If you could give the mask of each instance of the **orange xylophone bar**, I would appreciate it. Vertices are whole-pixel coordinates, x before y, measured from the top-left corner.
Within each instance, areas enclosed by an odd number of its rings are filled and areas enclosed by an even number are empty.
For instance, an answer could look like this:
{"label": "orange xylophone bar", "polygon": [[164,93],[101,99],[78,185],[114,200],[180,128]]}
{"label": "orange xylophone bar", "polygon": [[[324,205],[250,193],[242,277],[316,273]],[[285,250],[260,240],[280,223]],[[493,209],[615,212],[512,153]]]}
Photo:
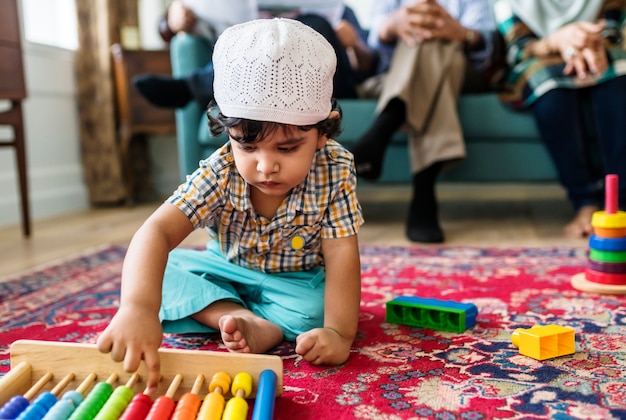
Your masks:
{"label": "orange xylophone bar", "polygon": [[201,374],[197,376],[191,391],[182,395],[177,404],[173,414],[172,415],[171,420],[195,420],[201,403],[201,401],[198,395],[205,380],[205,376]]}

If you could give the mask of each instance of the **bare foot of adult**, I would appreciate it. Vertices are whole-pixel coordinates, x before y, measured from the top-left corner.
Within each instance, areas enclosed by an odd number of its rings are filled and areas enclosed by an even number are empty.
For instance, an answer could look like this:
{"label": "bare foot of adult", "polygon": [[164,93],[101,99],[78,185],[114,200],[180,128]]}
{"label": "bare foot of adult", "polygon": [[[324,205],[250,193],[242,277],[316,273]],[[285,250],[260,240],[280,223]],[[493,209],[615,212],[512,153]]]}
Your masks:
{"label": "bare foot of adult", "polygon": [[219,326],[222,339],[229,351],[245,353],[263,353],[277,346],[283,339],[283,334],[281,328],[269,321],[254,315],[224,315],[219,320]]}
{"label": "bare foot of adult", "polygon": [[565,236],[572,238],[582,238],[587,237],[593,233],[593,229],[591,223],[593,213],[599,210],[599,207],[590,205],[591,206],[585,206],[580,209],[573,220],[564,227]]}

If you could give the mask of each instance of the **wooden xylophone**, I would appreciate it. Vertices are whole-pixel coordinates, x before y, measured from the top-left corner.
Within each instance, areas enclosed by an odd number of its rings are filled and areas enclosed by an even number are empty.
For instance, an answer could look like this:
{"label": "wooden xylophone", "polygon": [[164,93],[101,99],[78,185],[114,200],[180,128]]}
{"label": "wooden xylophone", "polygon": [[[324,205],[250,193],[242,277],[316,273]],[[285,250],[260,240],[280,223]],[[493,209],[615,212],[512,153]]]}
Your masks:
{"label": "wooden xylophone", "polygon": [[[31,399],[37,394],[54,394],[57,398],[65,390],[77,390],[86,395],[85,400],[93,393],[99,392],[98,386],[109,384],[109,392],[123,393],[128,401],[134,395],[139,398],[145,387],[141,382],[145,376],[145,368],[142,363],[137,373],[124,372],[122,364],[112,361],[110,355],[99,352],[93,344],[51,342],[30,340],[18,340],[11,345],[11,370],[0,379],[0,407],[5,406],[9,400],[26,396]],[[160,349],[161,371],[161,380],[155,394],[155,400],[168,399],[174,402],[194,397],[198,409],[203,397],[208,398],[214,386],[210,385],[212,380],[222,385],[216,389],[233,405],[245,403],[244,398],[255,398],[259,393],[259,400],[254,406],[270,404],[273,411],[273,399],[283,393],[283,362],[278,356],[195,350]],[[229,388],[230,380],[225,381],[221,375],[232,378],[238,392],[231,392]],[[261,395],[268,396],[271,400],[260,403]],[[145,396],[148,404],[152,404],[151,398]],[[267,382],[268,374],[273,378]]]}

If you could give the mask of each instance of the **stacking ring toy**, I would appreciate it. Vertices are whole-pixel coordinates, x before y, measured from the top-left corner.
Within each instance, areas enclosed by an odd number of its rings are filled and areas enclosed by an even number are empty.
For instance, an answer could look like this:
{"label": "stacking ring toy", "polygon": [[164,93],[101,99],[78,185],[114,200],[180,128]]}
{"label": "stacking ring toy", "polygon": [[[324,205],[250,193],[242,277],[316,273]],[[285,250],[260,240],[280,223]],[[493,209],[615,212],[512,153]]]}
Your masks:
{"label": "stacking ring toy", "polygon": [[605,273],[592,270],[587,268],[585,272],[585,278],[589,281],[596,283],[604,284],[617,285],[626,285],[626,274],[617,274]]}
{"label": "stacking ring toy", "polygon": [[595,235],[599,237],[608,238],[617,238],[626,237],[626,228],[604,228],[594,227],[593,230]]}
{"label": "stacking ring toy", "polygon": [[594,235],[591,235],[589,241],[589,248],[607,251],[626,251],[626,237],[612,238],[605,238]]}
{"label": "stacking ring toy", "polygon": [[605,211],[597,211],[593,213],[591,223],[593,227],[616,229],[626,228],[626,212],[619,211],[615,213],[610,214]]}
{"label": "stacking ring toy", "polygon": [[613,229],[621,229],[626,228],[626,212],[620,211],[618,209],[618,179],[617,175],[612,174],[605,177],[605,211],[597,211],[593,213],[591,223],[594,228]]}
{"label": "stacking ring toy", "polygon": [[605,211],[597,211],[593,213],[591,222],[594,234],[589,237],[589,252],[585,270],[573,276],[570,282],[574,288],[583,291],[597,293],[626,295],[626,212],[618,209],[619,198],[618,179],[617,174],[608,174],[605,178]]}
{"label": "stacking ring toy", "polygon": [[588,262],[588,268],[592,270],[601,272],[605,273],[622,274],[626,274],[626,263],[616,263],[595,261],[588,258],[587,264]]}
{"label": "stacking ring toy", "polygon": [[626,251],[621,251],[617,252],[611,251],[605,251],[593,249],[590,249],[589,254],[589,259],[600,262],[604,262],[621,263],[626,262]]}

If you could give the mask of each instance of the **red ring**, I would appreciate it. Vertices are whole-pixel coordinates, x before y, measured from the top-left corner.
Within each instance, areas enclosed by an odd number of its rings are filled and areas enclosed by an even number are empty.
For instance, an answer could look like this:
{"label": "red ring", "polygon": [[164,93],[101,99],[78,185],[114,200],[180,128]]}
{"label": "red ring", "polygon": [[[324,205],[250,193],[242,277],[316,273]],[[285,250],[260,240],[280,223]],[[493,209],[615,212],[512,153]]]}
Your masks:
{"label": "red ring", "polygon": [[620,274],[606,273],[600,272],[586,268],[585,273],[585,277],[588,281],[596,283],[604,284],[619,285],[626,285],[626,274]]}

